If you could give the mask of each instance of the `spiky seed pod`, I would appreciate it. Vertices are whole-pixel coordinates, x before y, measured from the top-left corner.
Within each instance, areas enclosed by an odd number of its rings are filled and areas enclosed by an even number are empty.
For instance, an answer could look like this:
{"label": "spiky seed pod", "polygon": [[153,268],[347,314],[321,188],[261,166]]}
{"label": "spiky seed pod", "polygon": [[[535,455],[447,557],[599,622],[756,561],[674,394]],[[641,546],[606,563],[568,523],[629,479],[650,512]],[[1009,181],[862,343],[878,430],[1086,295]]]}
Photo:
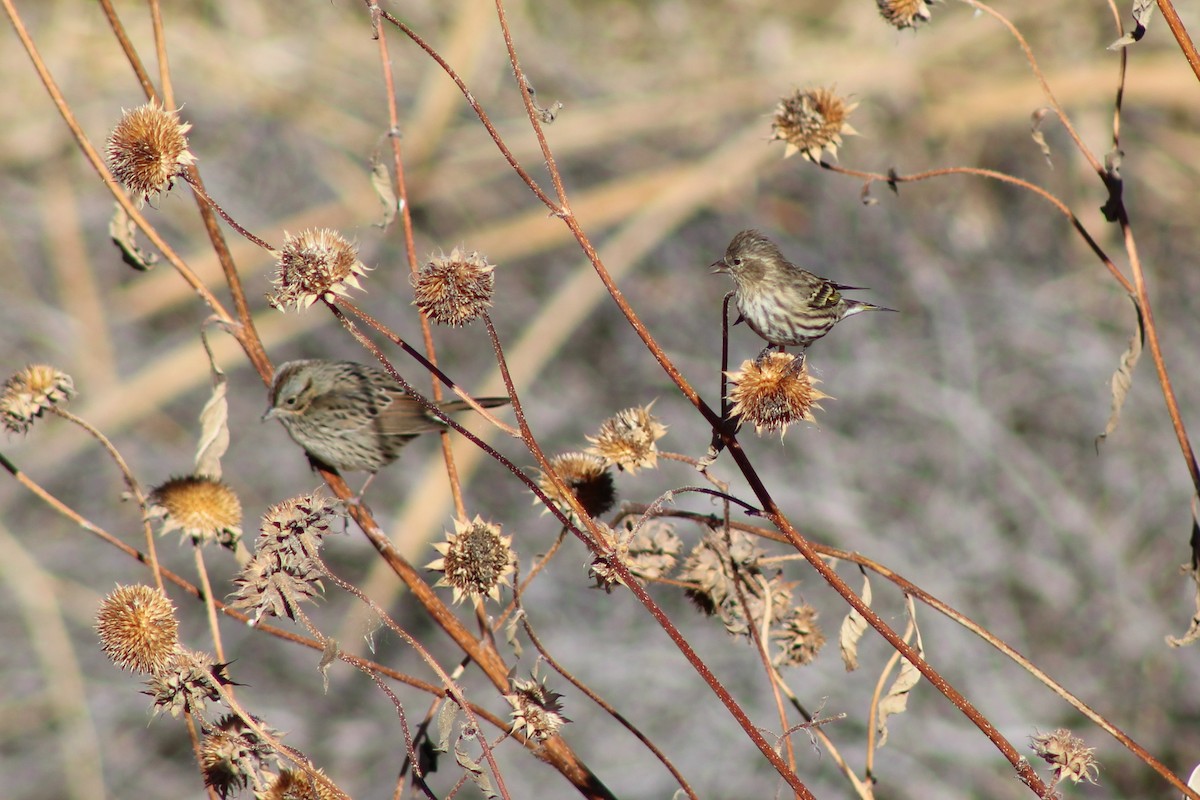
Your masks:
{"label": "spiky seed pod", "polygon": [[171,189],[175,178],[182,174],[186,168],[195,162],[195,156],[190,152],[185,134],[192,128],[191,123],[180,123],[177,111],[167,111],[152,101],[129,111],[123,111],[123,116],[109,135],[106,151],[109,168],[116,180],[143,202]]}
{"label": "spiky seed pod", "polygon": [[31,364],[16,372],[7,379],[0,397],[0,420],[7,429],[15,433],[25,433],[37,418],[52,407],[68,400],[76,394],[72,377],[49,365]]}
{"label": "spiky seed pod", "polygon": [[167,710],[175,719],[186,713],[202,717],[207,703],[220,701],[219,685],[227,685],[231,682],[225,670],[226,665],[216,663],[210,654],[181,648],[164,669],[152,675],[147,693],[154,699],[154,709],[156,714]]}
{"label": "spiky seed pod", "polygon": [[456,248],[449,255],[435,258],[428,262],[413,279],[415,298],[413,302],[430,320],[443,325],[460,327],[474,320],[490,306],[494,289],[494,265],[488,264],[486,258],[476,252],[466,253]]}
{"label": "spiky seed pod", "polygon": [[682,542],[669,525],[657,520],[649,520],[637,528],[632,520],[626,519],[614,530],[605,525],[600,526],[601,533],[611,552],[610,556],[594,558],[589,569],[597,581],[597,586],[611,592],[616,585],[625,583],[611,565],[612,561],[620,561],[635,577],[645,580],[652,580],[665,576],[674,567],[682,547]]}
{"label": "spiky seed pod", "polygon": [[522,733],[531,739],[539,743],[556,735],[563,725],[572,721],[562,715],[561,695],[546,687],[544,679],[539,681],[536,675],[532,675],[530,680],[526,680],[513,678],[510,683],[510,693],[504,696],[512,707],[512,729],[514,733]]}
{"label": "spiky seed pod", "polygon": [[928,21],[931,17],[930,0],[877,0],[880,13],[886,22],[898,29],[913,28]]}
{"label": "spiky seed pod", "polygon": [[291,304],[298,310],[306,309],[327,294],[347,296],[350,288],[363,289],[358,279],[369,270],[358,258],[356,247],[337,232],[323,228],[305,230],[294,236],[285,232],[285,245],[277,254],[276,272],[273,282],[274,290],[267,298],[273,307],[284,311]]}
{"label": "spiky seed pod", "polygon": [[780,648],[772,661],[778,666],[793,665],[806,665],[814,661],[827,639],[823,630],[817,622],[818,613],[811,605],[803,604],[792,611],[780,628],[772,632],[772,638],[779,642]]}
{"label": "spiky seed pod", "polygon": [[173,477],[150,492],[148,516],[164,520],[160,535],[176,530],[199,546],[213,541],[232,550],[242,535],[241,523],[242,509],[238,497],[230,487],[221,481],[202,475]]}
{"label": "spiky seed pod", "polygon": [[[282,770],[279,775],[272,778],[266,790],[256,795],[261,800],[342,800],[348,796],[336,790],[333,785],[317,779],[300,770]],[[316,770],[320,775],[324,776],[323,770]]]}
{"label": "spiky seed pod", "polygon": [[1094,757],[1094,748],[1088,748],[1080,738],[1076,737],[1067,729],[1060,728],[1051,733],[1030,736],[1031,746],[1036,754],[1050,764],[1055,776],[1055,784],[1065,778],[1069,778],[1075,783],[1085,780],[1095,785],[1099,770],[1099,766]]}
{"label": "spiky seed pod", "polygon": [[200,762],[206,786],[212,787],[221,798],[226,798],[253,783],[258,784],[257,778],[265,762],[275,751],[237,715],[230,714],[223,717],[206,730],[200,746]]}
{"label": "spiky seed pod", "polygon": [[508,575],[514,571],[515,556],[511,548],[512,536],[501,536],[499,524],[485,522],[478,514],[471,522],[454,520],[455,532],[447,534],[447,540],[433,545],[442,556],[429,564],[425,568],[443,573],[435,585],[452,587],[453,600],[456,604],[465,597],[500,599],[500,586],[508,584]]}
{"label": "spiky seed pod", "polygon": [[740,370],[728,374],[731,385],[729,398],[734,403],[731,414],[753,424],[757,433],[779,431],[782,438],[789,425],[800,420],[814,422],[813,409],[821,409],[818,401],[830,397],[814,387],[819,381],[809,374],[806,361],[797,369],[795,356],[787,353],[771,352],[759,361],[745,361]]}
{"label": "spiky seed pod", "polygon": [[118,667],[140,673],[156,674],[168,668],[179,650],[178,623],[173,605],[160,589],[143,585],[119,586],[100,604],[96,626],[104,652]]}
{"label": "spiky seed pod", "polygon": [[825,150],[836,160],[843,137],[858,134],[848,122],[849,114],[857,107],[858,103],[848,103],[828,87],[797,91],[781,99],[776,109],[772,126],[772,140],[781,140],[786,143],[785,158],[799,152],[804,159],[819,163]]}
{"label": "spiky seed pod", "polygon": [[[615,503],[616,493],[611,473],[607,469],[604,459],[591,453],[569,452],[550,458],[550,466],[559,476],[589,516],[595,517],[608,511]],[[546,472],[541,472],[538,479],[539,488],[568,516],[572,516],[571,506]]]}
{"label": "spiky seed pod", "polygon": [[588,452],[601,457],[607,465],[613,465],[634,475],[640,468],[655,468],[657,459],[656,441],[665,435],[667,428],[650,413],[652,404],[625,409],[603,422],[596,436],[586,437],[592,446],[588,448]]}

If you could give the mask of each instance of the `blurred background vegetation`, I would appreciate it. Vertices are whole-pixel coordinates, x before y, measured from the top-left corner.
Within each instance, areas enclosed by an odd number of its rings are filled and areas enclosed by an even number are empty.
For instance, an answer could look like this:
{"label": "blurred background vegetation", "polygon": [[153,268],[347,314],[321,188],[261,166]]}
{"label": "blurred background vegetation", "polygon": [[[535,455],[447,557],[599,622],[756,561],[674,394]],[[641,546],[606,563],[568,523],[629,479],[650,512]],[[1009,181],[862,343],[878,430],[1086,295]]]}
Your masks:
{"label": "blurred background vegetation", "polygon": [[[1193,613],[1190,587],[1176,570],[1188,557],[1190,485],[1150,363],[1140,364],[1118,431],[1095,448],[1109,411],[1109,380],[1135,326],[1131,303],[1064,220],[1042,201],[1010,186],[960,177],[874,190],[865,206],[859,182],[822,171],[768,143],[773,104],[791,89],[829,84],[860,102],[839,163],[855,169],[908,172],[961,164],[1009,171],[1058,193],[1124,268],[1119,232],[1100,216],[1105,192],[1055,124],[1047,125],[1050,164],[1030,138],[1030,114],[1046,104],[1015,42],[997,23],[955,3],[938,5],[924,29],[896,33],[869,2],[566,0],[507,4],[523,65],[542,105],[565,104],[547,136],[566,178],[571,205],[630,301],[691,382],[717,404],[724,278],[707,272],[736,230],[761,227],[796,261],[903,313],[854,318],[811,349],[811,364],[830,396],[818,424],[743,443],[784,509],[808,536],[880,560],[993,630],[1185,776],[1200,758],[1200,664],[1195,649],[1167,649]],[[112,437],[146,485],[189,470],[209,377],[197,331],[207,312],[166,265],[143,275],[123,265],[106,232],[113,202],[77,150],[9,29],[0,48],[0,211],[0,368],[45,360],[71,373],[81,394],[72,408]],[[334,227],[357,239],[370,273],[362,306],[419,341],[399,229],[382,230],[366,163],[385,144],[386,104],[368,19],[360,3],[210,0],[165,8],[175,87],[208,190],[243,224],[272,243],[307,226]],[[649,400],[670,429],[662,448],[702,456],[710,435],[610,303],[568,233],[517,181],[449,79],[412,44],[392,34],[409,192],[420,256],[464,244],[498,264],[495,316],[535,430],[548,451],[576,449],[607,415]],[[83,534],[11,481],[0,481],[0,673],[0,769],[7,797],[202,796],[183,727],[149,715],[137,681],[102,658],[92,628],[97,601],[116,584],[146,580],[144,569]],[[624,711],[669,753],[703,797],[768,796],[782,784],[631,596],[590,590],[583,547],[573,540],[526,600],[552,651],[606,697],[637,696]],[[1196,423],[1200,227],[1195,224],[1200,89],[1164,25],[1132,49],[1121,130],[1126,196],[1185,423]],[[391,784],[402,748],[394,712],[360,675],[336,668],[323,695],[316,655],[232,628],[227,642],[244,701],[357,797],[379,796]],[[1102,783],[1088,797],[1175,797],[1151,771],[981,642],[927,611],[921,617],[927,656],[1012,740],[1067,725],[1097,748]],[[1010,768],[953,707],[922,683],[875,764],[880,795],[900,799],[1023,796]],[[1118,63],[1112,14],[1103,3],[998,3],[1028,37],[1060,100],[1095,153],[1109,150]],[[122,111],[144,101],[98,10],[88,3],[16,3],[91,140],[101,144]],[[528,169],[543,173],[488,1],[386,3],[458,69]],[[266,391],[230,339],[218,347],[231,380],[233,444],[224,466],[245,507],[247,536],[266,507],[318,483],[280,426],[259,424]],[[95,443],[57,419],[2,443],[13,462],[92,519],[138,544],[138,512]],[[370,504],[410,560],[423,565],[452,517],[434,439],[417,443],[371,487]],[[577,695],[567,694],[568,739],[619,797],[662,798],[674,790],[668,775],[626,734]],[[327,313],[281,314],[266,307],[270,257],[230,235],[271,359],[318,356],[369,359]],[[825,729],[860,768],[868,697],[890,648],[868,633],[861,670],[847,676],[832,644],[815,664],[789,673],[805,704],[849,717]],[[753,650],[691,611],[676,589],[654,592],[761,726],[776,720]],[[476,463],[468,510],[503,521],[526,560],[548,547],[559,529],[496,464]],[[424,628],[355,530],[328,543],[325,556],[419,631]],[[184,186],[147,211],[214,288],[221,277]],[[480,327],[438,333],[445,370],[478,393],[496,393],[492,352]],[[514,747],[499,750],[513,796],[574,797],[569,785]],[[622,499],[644,502],[698,478],[685,464],[667,463],[654,473],[617,477]],[[851,795],[837,771],[799,736],[800,775],[821,797]],[[351,602],[333,594],[318,611],[347,647],[360,647],[363,622]],[[846,607],[803,566],[793,567],[832,638]],[[116,3],[148,62],[151,39],[142,3]],[[376,657],[421,674],[415,655],[384,635]],[[877,607],[902,628],[901,598],[876,582]],[[754,356],[762,343],[741,326],[731,334],[734,359]],[[161,558],[186,573],[191,555],[167,540]],[[200,614],[184,609],[185,637],[203,637]],[[447,660],[454,652],[435,630],[424,638]],[[497,443],[523,466],[532,462],[515,441]],[[692,495],[681,507],[708,513],[719,508]],[[212,567],[218,583],[236,570],[231,558]],[[407,694],[414,716],[428,701]]]}

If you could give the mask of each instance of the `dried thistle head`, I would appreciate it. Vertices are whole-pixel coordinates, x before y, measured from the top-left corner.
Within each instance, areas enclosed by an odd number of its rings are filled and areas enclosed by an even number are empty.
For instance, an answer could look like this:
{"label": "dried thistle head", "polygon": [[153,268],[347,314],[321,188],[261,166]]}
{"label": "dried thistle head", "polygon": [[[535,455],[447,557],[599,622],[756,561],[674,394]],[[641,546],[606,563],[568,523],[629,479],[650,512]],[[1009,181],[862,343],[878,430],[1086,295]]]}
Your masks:
{"label": "dried thistle head", "polygon": [[501,585],[508,585],[508,575],[514,571],[515,556],[511,548],[512,536],[501,536],[500,525],[483,521],[478,514],[471,522],[454,520],[455,532],[447,534],[447,540],[433,545],[442,556],[429,564],[425,568],[443,573],[435,585],[452,587],[455,604],[468,596],[481,599],[487,597],[499,602]]}
{"label": "dried thistle head", "polygon": [[674,566],[682,547],[682,542],[669,525],[657,520],[650,520],[639,526],[627,518],[615,531],[604,524],[600,526],[601,534],[611,553],[607,556],[594,558],[590,566],[590,571],[597,581],[597,586],[611,592],[615,585],[624,583],[620,575],[612,567],[612,561],[620,561],[635,577],[645,580],[652,580],[665,576]]}
{"label": "dried thistle head", "polygon": [[156,714],[166,711],[176,718],[185,713],[203,717],[206,703],[220,701],[218,686],[232,683],[225,670],[226,665],[216,663],[210,654],[180,648],[164,670],[152,674],[147,693],[154,699],[154,709]]}
{"label": "dried thistle head", "polygon": [[782,438],[789,425],[800,420],[814,422],[813,409],[822,409],[818,401],[830,397],[814,387],[819,381],[811,376],[804,362],[796,369],[796,357],[788,353],[772,352],[759,361],[745,361],[739,370],[728,374],[731,385],[729,399],[734,403],[731,414],[753,424],[757,433],[779,431]]}
{"label": "dried thistle head", "polygon": [[274,749],[256,733],[238,715],[230,714],[223,717],[210,727],[206,728],[200,747],[200,763],[206,786],[212,787],[222,799],[252,784],[259,785],[258,777],[267,758],[274,754]]}
{"label": "dried thistle head", "polygon": [[413,302],[421,312],[435,322],[443,325],[460,327],[474,320],[490,306],[494,288],[494,265],[489,265],[485,257],[476,252],[466,253],[455,247],[449,255],[432,258],[413,279],[415,298]]}
{"label": "dried thistle head", "polygon": [[36,419],[53,406],[63,403],[76,394],[72,378],[54,367],[41,364],[31,364],[16,372],[7,379],[0,397],[0,420],[7,429],[15,433],[25,433]]}
{"label": "dried thistle head", "polygon": [[172,478],[156,487],[150,492],[148,516],[164,520],[160,534],[164,535],[178,529],[183,537],[191,537],[193,543],[198,545],[215,542],[232,550],[242,536],[241,526],[242,510],[239,499],[230,487],[221,481],[202,475],[192,475]]}
{"label": "dried thistle head", "polygon": [[298,310],[306,309],[327,294],[347,296],[350,288],[362,289],[358,277],[366,274],[368,268],[359,260],[356,247],[337,232],[330,229],[305,229],[295,236],[285,232],[285,245],[277,254],[276,273],[273,280],[274,290],[267,298],[273,307],[284,311],[291,304]]}
{"label": "dried thistle head", "polygon": [[877,0],[880,13],[886,22],[898,29],[915,28],[931,18],[930,0]]}
{"label": "dried thistle head", "polygon": [[[332,784],[314,777],[301,770],[290,770],[284,769],[276,776],[271,776],[270,782],[264,791],[255,795],[262,800],[341,800],[348,797],[335,789]],[[317,769],[317,773],[324,778],[324,771]]]}
{"label": "dried thistle head", "polygon": [[556,735],[563,725],[572,721],[562,715],[561,695],[546,687],[544,679],[539,681],[537,675],[533,673],[530,680],[511,678],[510,683],[510,692],[504,696],[512,707],[512,732],[521,733],[539,743]]}
{"label": "dried thistle head", "polygon": [[1060,728],[1051,733],[1030,736],[1031,746],[1035,753],[1049,764],[1053,770],[1055,784],[1064,778],[1070,778],[1075,783],[1085,780],[1095,785],[1097,781],[1099,766],[1094,757],[1094,748],[1087,748],[1083,741],[1072,734],[1069,730]]}
{"label": "dried thistle head", "polygon": [[264,515],[255,547],[257,552],[272,552],[278,559],[286,561],[292,558],[316,558],[323,538],[327,535],[334,521],[339,515],[338,506],[340,501],[324,496],[319,490],[286,500],[271,507]]}
{"label": "dried thistle head", "polygon": [[109,135],[106,151],[109,168],[116,180],[143,202],[171,189],[175,178],[182,174],[188,166],[195,163],[195,157],[189,150],[185,134],[192,128],[191,123],[180,123],[177,111],[167,111],[153,101],[128,111],[123,110],[123,116]]}
{"label": "dried thistle head", "polygon": [[160,589],[143,585],[119,586],[100,604],[96,626],[104,652],[118,667],[141,673],[156,674],[167,669],[179,650],[178,623],[173,605]]}
{"label": "dried thistle head", "polygon": [[[612,477],[603,459],[593,454],[580,452],[568,452],[551,458],[549,462],[551,467],[559,476],[589,516],[595,517],[608,511],[615,503],[616,492]],[[567,499],[546,473],[541,472],[538,479],[539,488],[569,517],[574,517]]]}
{"label": "dried thistle head", "polygon": [[780,646],[772,661],[778,666],[806,665],[814,661],[826,641],[826,636],[817,621],[818,613],[813,607],[803,603],[788,615],[781,626],[772,631],[772,637]]}
{"label": "dried thistle head", "polygon": [[746,575],[760,575],[759,560],[764,554],[751,538],[742,532],[734,530],[729,532],[728,542],[721,531],[711,530],[693,549],[685,560],[678,577],[694,586],[685,593],[700,610],[709,615],[718,614],[725,620],[730,614],[728,606],[736,597],[737,591],[732,581],[736,572]]}
{"label": "dried thistle head", "polygon": [[785,158],[799,152],[807,161],[820,162],[823,151],[827,151],[836,160],[843,136],[856,135],[857,131],[848,123],[849,114],[857,107],[857,103],[848,103],[828,88],[818,88],[794,92],[789,96],[781,99],[776,109],[772,126],[772,140],[786,141]]}
{"label": "dried thistle head", "polygon": [[596,436],[586,437],[592,446],[587,451],[604,459],[605,463],[634,474],[641,468],[655,468],[657,459],[656,441],[665,435],[667,428],[650,413],[652,404],[623,410],[603,422]]}

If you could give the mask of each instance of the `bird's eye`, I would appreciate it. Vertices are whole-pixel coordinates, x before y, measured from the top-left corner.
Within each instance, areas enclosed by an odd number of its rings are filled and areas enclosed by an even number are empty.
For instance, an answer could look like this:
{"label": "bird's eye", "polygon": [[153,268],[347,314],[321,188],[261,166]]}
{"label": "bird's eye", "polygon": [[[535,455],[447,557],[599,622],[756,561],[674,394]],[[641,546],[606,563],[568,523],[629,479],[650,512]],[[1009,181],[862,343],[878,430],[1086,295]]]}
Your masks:
{"label": "bird's eye", "polygon": [[295,406],[298,400],[298,396],[291,396],[286,398],[284,402],[287,406],[291,407]]}
{"label": "bird's eye", "polygon": [[733,266],[740,266],[742,263],[742,258],[740,257],[735,257],[733,260]]}

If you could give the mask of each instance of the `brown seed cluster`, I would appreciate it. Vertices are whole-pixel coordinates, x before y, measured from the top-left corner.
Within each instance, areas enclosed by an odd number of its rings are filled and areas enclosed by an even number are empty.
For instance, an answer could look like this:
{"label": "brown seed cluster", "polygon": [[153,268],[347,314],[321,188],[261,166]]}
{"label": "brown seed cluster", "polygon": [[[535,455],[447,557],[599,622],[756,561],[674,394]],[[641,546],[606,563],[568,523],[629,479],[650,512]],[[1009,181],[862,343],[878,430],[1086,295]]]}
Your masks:
{"label": "brown seed cluster", "polygon": [[442,556],[427,565],[427,569],[441,572],[442,576],[435,585],[452,587],[455,604],[468,596],[474,599],[490,598],[495,601],[500,600],[500,587],[508,584],[508,575],[514,571],[515,556],[511,547],[512,536],[502,536],[499,524],[485,522],[478,514],[471,522],[454,520],[455,532],[447,534],[447,540],[433,545]]}
{"label": "brown seed cluster", "polygon": [[196,161],[189,149],[185,134],[191,129],[191,123],[180,123],[177,112],[165,110],[153,101],[125,112],[109,136],[106,151],[109,168],[116,180],[143,202],[171,189],[175,178],[182,174],[186,168]]}
{"label": "brown seed cluster", "polygon": [[449,255],[435,258],[428,262],[413,279],[415,298],[413,302],[425,315],[438,324],[460,327],[476,319],[491,305],[494,288],[494,265],[488,264],[486,258],[475,252],[465,253],[456,248]]}
{"label": "brown seed cluster", "polygon": [[328,532],[334,518],[337,501],[323,497],[314,492],[284,502],[272,507],[264,517],[253,556],[234,580],[237,589],[231,602],[232,607],[254,611],[254,624],[265,614],[294,619],[299,603],[319,595],[323,590],[324,569],[318,554],[322,539]]}
{"label": "brown seed cluster", "polygon": [[337,232],[330,229],[306,229],[296,236],[285,232],[285,245],[277,254],[276,273],[273,280],[274,290],[267,298],[273,307],[283,310],[292,305],[298,310],[306,309],[327,294],[347,296],[350,288],[362,289],[358,277],[366,274],[368,268],[359,260],[356,247]]}
{"label": "brown seed cluster", "polygon": [[591,444],[587,451],[598,456],[608,465],[635,474],[642,468],[655,468],[657,463],[656,441],[665,435],[667,428],[650,413],[651,405],[626,409],[603,422],[596,436],[586,437]]}
{"label": "brown seed cluster", "polygon": [[230,487],[220,481],[201,474],[172,478],[151,490],[148,516],[163,519],[162,535],[178,529],[185,538],[189,537],[198,545],[215,542],[232,550],[241,537],[242,508],[238,497]]}
{"label": "brown seed cluster", "polygon": [[620,561],[635,577],[645,580],[655,580],[668,574],[674,567],[682,548],[682,542],[669,525],[658,520],[649,520],[640,525],[627,518],[615,531],[604,524],[599,527],[605,544],[609,549],[609,555],[594,558],[589,569],[597,581],[597,586],[611,592],[616,585],[625,583],[619,573],[612,566],[613,561]]}
{"label": "brown seed cluster", "polygon": [[1083,741],[1066,729],[1058,729],[1051,733],[1030,736],[1031,746],[1035,753],[1052,766],[1055,784],[1065,778],[1069,778],[1075,783],[1086,780],[1094,785],[1097,781],[1099,766],[1094,757],[1094,748],[1087,748]]}
{"label": "brown seed cluster", "polygon": [[173,605],[160,589],[143,585],[119,586],[101,603],[97,618],[97,629],[103,650],[118,667],[140,673],[156,674],[166,670],[179,651],[178,623]]}
{"label": "brown seed cluster", "polygon": [[[570,452],[550,458],[550,465],[589,516],[595,517],[608,511],[615,503],[616,492],[612,477],[603,458],[590,453]],[[568,500],[546,473],[542,472],[538,479],[539,487],[561,511],[574,520],[574,515]]]}
{"label": "brown seed cluster", "polygon": [[37,418],[54,406],[65,402],[76,394],[74,384],[70,376],[49,365],[32,364],[18,371],[7,379],[0,397],[0,419],[6,429],[15,433],[25,433]]}
{"label": "brown seed cluster", "polygon": [[772,352],[757,361],[745,361],[739,371],[727,373],[731,384],[729,399],[734,403],[731,414],[753,424],[757,433],[779,431],[782,438],[789,425],[799,421],[815,422],[814,409],[820,410],[819,400],[830,397],[814,387],[819,381],[809,374],[806,361],[796,368],[797,357],[788,353]]}
{"label": "brown seed cluster", "polygon": [[222,799],[240,791],[251,784],[259,785],[261,773],[266,761],[276,751],[236,715],[230,714],[223,717],[210,727],[206,728],[200,747],[200,762],[206,786],[212,787]]}
{"label": "brown seed cluster", "polygon": [[772,127],[772,140],[786,141],[785,158],[798,152],[807,160],[819,163],[825,150],[836,160],[842,137],[858,134],[848,122],[849,114],[857,107],[857,103],[848,103],[828,88],[817,88],[797,92],[780,100],[776,110]]}
{"label": "brown seed cluster", "polygon": [[530,680],[512,678],[510,685],[510,693],[504,696],[512,707],[512,732],[521,733],[539,743],[556,735],[563,725],[571,721],[562,715],[561,695],[546,687],[544,679],[539,681],[535,673]]}
{"label": "brown seed cluster", "polygon": [[225,671],[225,664],[216,664],[210,654],[181,648],[165,669],[152,675],[147,693],[154,699],[155,714],[167,711],[176,719],[185,714],[203,717],[207,703],[220,701],[220,694],[216,686],[232,683]]}
{"label": "brown seed cluster", "polygon": [[928,21],[931,17],[930,0],[877,0],[879,10],[885,21],[898,29],[913,28]]}
{"label": "brown seed cluster", "polygon": [[[263,800],[342,800],[348,797],[334,788],[331,784],[318,779],[300,770],[284,770],[277,776],[273,776],[265,791],[255,795]],[[316,770],[318,774],[324,776],[323,770]]]}

